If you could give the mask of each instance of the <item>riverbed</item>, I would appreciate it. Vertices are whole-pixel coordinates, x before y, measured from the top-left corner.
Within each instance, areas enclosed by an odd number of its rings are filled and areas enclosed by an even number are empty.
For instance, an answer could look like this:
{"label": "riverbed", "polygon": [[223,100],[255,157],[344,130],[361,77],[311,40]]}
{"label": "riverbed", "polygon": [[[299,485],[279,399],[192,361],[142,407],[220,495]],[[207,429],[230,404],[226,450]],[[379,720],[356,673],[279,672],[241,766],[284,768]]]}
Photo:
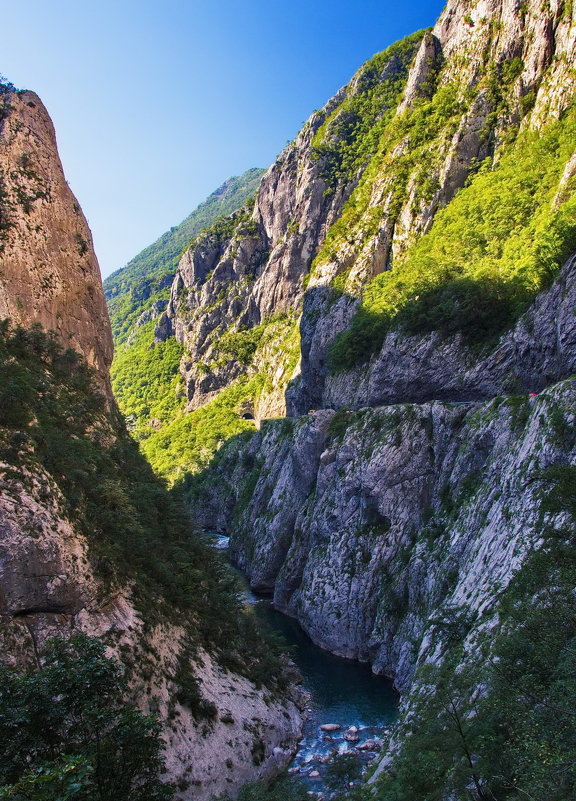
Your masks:
{"label": "riverbed", "polygon": [[[311,790],[323,791],[324,787],[323,778],[328,766],[335,756],[349,752],[357,753],[365,767],[377,756],[381,742],[397,715],[398,697],[389,680],[373,674],[367,665],[337,657],[315,645],[295,620],[275,610],[270,601],[262,600],[257,603],[257,614],[278,633],[282,635],[290,649],[290,655],[302,674],[303,685],[310,695],[303,735],[296,754],[289,768],[290,772],[302,777]],[[323,731],[320,726],[339,726],[333,731]]]}
{"label": "riverbed", "polygon": [[[270,599],[258,597],[246,586],[246,600],[253,605],[263,624],[270,627],[284,638],[290,650],[290,656],[301,672],[304,687],[310,697],[302,739],[289,769],[290,773],[301,777],[311,791],[321,792],[325,789],[323,779],[329,764],[339,754],[350,752],[357,754],[365,767],[377,756],[382,740],[397,717],[398,697],[390,680],[373,674],[367,665],[337,657],[315,645],[295,620],[274,609]],[[216,547],[226,552],[228,538],[217,535]],[[321,726],[339,727],[331,731],[322,730]]]}

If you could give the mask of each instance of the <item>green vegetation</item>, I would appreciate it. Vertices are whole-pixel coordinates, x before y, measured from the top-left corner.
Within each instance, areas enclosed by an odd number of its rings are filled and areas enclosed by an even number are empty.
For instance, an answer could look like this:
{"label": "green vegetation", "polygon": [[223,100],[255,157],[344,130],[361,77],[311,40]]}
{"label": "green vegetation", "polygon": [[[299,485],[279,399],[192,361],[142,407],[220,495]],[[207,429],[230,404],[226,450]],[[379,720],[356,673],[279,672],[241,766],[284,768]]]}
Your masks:
{"label": "green vegetation", "polygon": [[[499,629],[477,639],[475,653],[464,660],[465,667],[454,668],[463,661],[462,638],[459,634],[449,659],[439,668],[423,667],[417,679],[433,691],[421,692],[413,718],[406,724],[408,737],[389,772],[379,781],[376,797],[388,801],[439,801],[449,795],[457,801],[473,798],[502,801],[564,801],[576,795],[576,737],[573,703],[576,692],[576,600],[573,592],[576,581],[576,468],[569,465],[554,466],[541,473],[543,547],[528,559],[499,602]],[[571,520],[559,528],[546,523],[545,514],[568,514]]]}
{"label": "green vegetation", "polygon": [[[400,115],[390,117],[389,123],[383,127],[378,148],[336,222],[332,225],[325,240],[314,261],[313,266],[328,263],[336,259],[340,249],[345,245],[353,254],[358,255],[365,243],[377,233],[385,217],[391,220],[396,218],[407,196],[407,188],[410,177],[415,176],[419,189],[419,201],[430,200],[438,188],[437,182],[432,178],[433,168],[450,142],[470,101],[470,97],[462,97],[456,84],[449,82],[434,92],[434,84],[437,77],[436,71],[432,70],[429,80],[429,93],[434,93],[429,100],[425,95],[416,99],[413,106]],[[384,176],[385,182],[382,205],[373,205],[372,198],[374,187]]]}
{"label": "green vegetation", "polygon": [[328,766],[326,771],[325,782],[327,788],[333,791],[342,791],[347,790],[350,784],[360,778],[362,770],[362,761],[359,754],[352,752],[341,754],[334,758]]}
{"label": "green vegetation", "polygon": [[437,214],[430,231],[420,239],[391,271],[380,274],[366,288],[361,305],[349,329],[336,340],[331,351],[332,370],[346,369],[364,361],[379,348],[387,332],[393,328],[400,328],[410,335],[437,331],[446,335],[461,333],[470,346],[489,343],[513,324],[537,293],[551,283],[563,261],[576,247],[576,204],[573,181],[557,196],[561,176],[573,150],[576,110],[572,109],[559,121],[553,122],[540,132],[526,131],[504,150],[496,162],[487,160],[447,207]]}
{"label": "green vegetation", "polygon": [[264,319],[261,324],[250,328],[240,328],[236,330],[229,330],[217,339],[217,345],[218,359],[213,367],[221,366],[231,361],[238,362],[246,366],[252,364],[258,353],[263,360],[263,350],[269,347],[274,351],[275,358],[270,366],[275,371],[279,365],[279,361],[286,363],[288,371],[294,368],[297,360],[294,356],[294,335],[297,322],[293,314],[281,313]]}
{"label": "green vegetation", "polygon": [[257,373],[252,369],[248,375],[223,388],[217,398],[199,409],[186,414],[184,406],[184,387],[178,369],[183,349],[172,337],[163,343],[154,344],[153,335],[154,323],[148,323],[137,330],[130,343],[119,347],[111,372],[114,390],[120,409],[127,419],[132,434],[141,444],[142,451],[156,472],[173,482],[185,474],[203,469],[223,443],[238,433],[255,430],[253,420],[243,418],[243,414],[254,406],[261,394],[272,388],[270,374],[284,364],[286,381],[292,373],[299,356],[298,320],[285,314],[279,314],[250,329],[227,332],[217,339],[217,361],[203,367],[207,374],[226,366],[231,360],[248,368],[256,362]]}
{"label": "green vegetation", "polygon": [[55,339],[38,328],[11,330],[5,321],[0,327],[0,459],[11,465],[11,473],[25,482],[25,467],[36,473],[44,468],[66,499],[63,512],[87,538],[92,566],[105,584],[124,585],[134,578],[132,597],[147,624],[173,617],[176,609],[185,614],[190,641],[209,650],[223,664],[260,682],[265,668],[267,684],[279,680],[280,668],[274,651],[261,640],[251,616],[242,603],[235,577],[228,571],[218,554],[198,534],[192,535],[178,492],[168,492],[119,422],[111,420],[103,398],[95,390],[91,371],[76,351],[63,351]]}
{"label": "green vegetation", "polygon": [[141,445],[144,454],[158,473],[172,480],[179,478],[189,472],[195,472],[207,465],[214,454],[226,440],[241,432],[256,430],[253,420],[243,419],[238,411],[241,404],[258,396],[264,384],[264,376],[258,375],[252,378],[241,379],[223,389],[218,397],[201,408],[178,417],[159,431],[151,434]]}
{"label": "green vegetation", "polygon": [[319,128],[313,140],[314,156],[321,161],[322,169],[321,175],[331,188],[335,187],[339,182],[352,180],[360,168],[364,167],[377,150],[383,131],[399,103],[411,62],[425,32],[420,31],[394,44],[384,51],[376,55],[361,68],[352,81],[346,98]]}
{"label": "green vegetation", "polygon": [[120,666],[104,656],[105,645],[98,640],[77,633],[70,640],[54,639],[48,642],[41,668],[24,675],[5,667],[0,667],[0,798],[18,801],[170,801],[175,788],[160,781],[158,777],[164,770],[159,725],[153,717],[144,715],[125,702],[128,688]]}
{"label": "green vegetation", "polygon": [[154,329],[155,323],[152,321],[140,327],[135,331],[129,344],[122,345],[117,349],[111,371],[111,377],[115,395],[121,409],[131,427],[134,426],[133,434],[137,439],[144,435],[152,420],[156,426],[171,421],[182,407],[184,390],[179,368],[180,360],[184,352],[183,347],[172,337],[163,342],[154,343]]}
{"label": "green vegetation", "polygon": [[252,328],[226,332],[218,341],[218,351],[227,361],[232,360],[237,361],[245,365],[249,365],[252,361],[255,354],[262,341],[263,336],[268,328],[267,322]]}
{"label": "green vegetation", "polygon": [[103,282],[109,308],[115,341],[118,345],[124,341],[137,317],[156,300],[166,299],[181,253],[200,232],[210,226],[219,218],[230,214],[238,209],[256,192],[264,170],[254,168],[237,177],[228,180],[182,222],[165,233],[154,243],[146,248],[124,267],[111,275]]}
{"label": "green vegetation", "polygon": [[[262,781],[248,783],[241,788],[237,797],[238,801],[308,801],[309,797],[307,793],[306,787],[302,781],[294,777],[288,776],[283,774],[270,782]],[[218,801],[229,801],[229,796],[219,797]]]}

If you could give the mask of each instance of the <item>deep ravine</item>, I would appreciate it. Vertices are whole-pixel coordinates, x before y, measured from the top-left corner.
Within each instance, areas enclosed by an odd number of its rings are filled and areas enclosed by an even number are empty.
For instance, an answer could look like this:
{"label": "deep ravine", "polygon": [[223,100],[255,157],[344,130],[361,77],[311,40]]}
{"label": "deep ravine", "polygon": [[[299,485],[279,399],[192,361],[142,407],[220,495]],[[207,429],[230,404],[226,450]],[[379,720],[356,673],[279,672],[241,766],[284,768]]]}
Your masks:
{"label": "deep ravine", "polygon": [[[356,754],[361,761],[363,773],[369,768],[381,750],[383,739],[388,733],[398,714],[398,695],[389,679],[374,674],[368,665],[336,656],[314,644],[296,620],[275,609],[271,598],[253,593],[242,573],[235,569],[245,587],[246,602],[252,605],[262,627],[272,631],[283,639],[289,654],[301,674],[303,688],[308,696],[303,735],[287,772],[303,781],[310,792],[325,793],[327,789],[324,781],[327,768],[341,754]],[[229,540],[227,536],[214,534],[215,546],[227,556]],[[330,732],[321,727],[334,728]]]}

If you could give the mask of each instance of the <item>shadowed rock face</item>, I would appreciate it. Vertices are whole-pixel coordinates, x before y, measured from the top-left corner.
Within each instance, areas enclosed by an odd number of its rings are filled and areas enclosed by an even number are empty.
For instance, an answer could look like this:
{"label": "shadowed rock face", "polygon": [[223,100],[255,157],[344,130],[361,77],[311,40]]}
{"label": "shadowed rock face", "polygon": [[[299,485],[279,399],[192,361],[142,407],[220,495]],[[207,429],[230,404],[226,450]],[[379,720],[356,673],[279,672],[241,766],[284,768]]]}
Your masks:
{"label": "shadowed rock face", "polygon": [[421,403],[435,399],[459,402],[488,399],[500,394],[539,392],[547,386],[576,373],[576,256],[572,256],[565,264],[559,276],[550,289],[541,293],[511,331],[502,337],[492,352],[482,357],[472,355],[459,336],[448,338],[437,335],[407,337],[395,332],[387,336],[381,350],[368,364],[354,370],[327,377],[323,392],[322,404],[331,408],[356,408],[406,402]]}
{"label": "shadowed rock face", "polygon": [[0,318],[11,318],[12,324],[27,327],[39,322],[46,330],[54,330],[64,347],[78,350],[97,371],[102,389],[112,398],[108,373],[113,354],[112,338],[99,269],[88,224],[65,179],[57,148],[54,129],[48,113],[36,93],[25,91],[0,95]]}
{"label": "shadowed rock face", "polygon": [[[179,784],[177,799],[207,799],[237,790],[243,784],[257,777],[268,778],[288,764],[302,730],[299,693],[278,699],[252,682],[219,666],[213,654],[191,647],[186,615],[179,614],[177,622],[168,615],[152,623],[133,601],[133,584],[104,577],[93,569],[97,561],[78,520],[54,479],[32,456],[26,467],[10,449],[12,427],[1,428],[0,489],[0,662],[20,668],[37,666],[47,639],[80,631],[104,639],[110,651],[128,670],[132,696],[142,711],[159,715],[166,744],[166,776]],[[118,430],[108,370],[112,359],[112,339],[99,271],[87,222],[64,178],[51,121],[39,98],[31,92],[0,93],[0,316],[27,329],[36,323],[55,332],[63,346],[80,352],[96,371],[99,387],[109,397],[108,414],[94,411],[88,429],[104,450],[117,440]],[[183,665],[197,679],[204,699],[219,710],[224,720],[198,721],[189,707],[178,702],[178,672]],[[70,470],[85,468],[80,455]],[[257,766],[252,758],[256,747],[261,758]],[[60,402],[64,416],[71,411]]]}
{"label": "shadowed rock face", "polygon": [[[348,327],[358,304],[358,284],[363,285],[406,251],[408,245],[428,230],[437,211],[447,205],[465,183],[473,163],[496,152],[508,128],[519,124],[537,129],[557,117],[570,105],[575,93],[575,79],[571,66],[576,56],[576,27],[573,23],[574,11],[566,12],[562,3],[555,2],[545,9],[535,0],[521,6],[508,0],[483,0],[472,8],[458,0],[448,3],[430,36],[425,36],[410,72],[399,113],[410,107],[426,90],[432,64],[441,65],[440,84],[458,83],[462,91],[473,90],[487,71],[515,59],[520,73],[507,90],[507,111],[498,110],[485,88],[480,91],[471,106],[462,114],[455,134],[437,141],[437,151],[426,175],[436,181],[439,189],[425,202],[419,197],[422,178],[414,171],[408,181],[399,211],[393,208],[390,177],[384,172],[374,180],[367,211],[357,227],[359,232],[371,213],[380,212],[379,232],[367,239],[357,254],[346,241],[328,264],[316,268],[305,297],[301,328],[302,350],[301,378],[290,390],[287,405],[289,414],[297,415],[309,409],[358,403],[359,405],[449,397],[465,372],[468,378],[467,397],[488,397],[492,391],[507,391],[501,382],[471,381],[472,363],[464,348],[440,343],[434,335],[417,341],[391,333],[369,367],[333,378],[327,375],[327,353],[336,336]],[[334,277],[352,264],[350,290],[335,302],[327,286]],[[533,96],[533,110],[524,116],[521,98]],[[524,365],[517,376],[517,386],[524,386]],[[358,380],[371,388],[359,393],[357,387]],[[407,146],[400,144],[397,149],[400,157]],[[416,385],[416,391],[406,393],[407,387]],[[489,364],[489,372],[494,378],[494,364]],[[445,381],[449,368],[454,379]]]}

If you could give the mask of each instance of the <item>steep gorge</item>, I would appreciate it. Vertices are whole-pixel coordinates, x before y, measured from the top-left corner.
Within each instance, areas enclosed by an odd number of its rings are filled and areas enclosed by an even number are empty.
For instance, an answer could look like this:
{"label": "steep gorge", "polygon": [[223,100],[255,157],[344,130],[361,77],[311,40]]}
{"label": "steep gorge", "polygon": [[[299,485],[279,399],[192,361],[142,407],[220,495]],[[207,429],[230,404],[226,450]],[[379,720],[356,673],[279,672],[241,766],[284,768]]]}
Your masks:
{"label": "steep gorge", "polygon": [[39,668],[48,639],[80,632],[101,638],[128,673],[131,699],[143,712],[158,714],[166,747],[166,778],[175,782],[177,799],[204,798],[234,790],[251,778],[273,774],[288,761],[298,736],[301,718],[279,657],[262,640],[234,582],[209,544],[201,536],[191,537],[181,502],[158,480],[127,433],[112,396],[108,370],[112,356],[112,339],[98,267],[88,226],[63,176],[51,120],[37,96],[2,84],[0,146],[1,187],[0,300],[0,392],[0,635],[3,663],[23,670]]}
{"label": "steep gorge", "polygon": [[[273,593],[275,606],[298,619],[317,644],[392,676],[404,695],[402,718],[376,773],[379,791],[392,799],[570,797],[575,785],[568,767],[573,740],[565,709],[570,697],[574,546],[574,420],[576,207],[574,193],[576,19],[572,6],[564,3],[449,2],[436,26],[376,56],[310,121],[264,176],[255,203],[201,235],[181,260],[167,309],[156,324],[158,343],[175,338],[183,347],[182,369],[190,428],[219,403],[257,422],[261,431],[232,437],[207,468],[208,454],[192,457],[173,427],[157,438],[174,464],[180,457],[183,485],[197,524],[230,533],[232,554],[255,588]],[[539,645],[528,656],[523,638],[552,616],[554,605],[562,610],[547,639],[551,662],[547,681]],[[541,716],[558,691],[557,722]],[[504,733],[497,709],[510,712],[510,730]],[[547,749],[551,759],[536,768],[538,748]],[[533,696],[523,691],[536,675],[539,679]],[[541,721],[541,740],[529,734]]]}
{"label": "steep gorge", "polygon": [[[534,798],[563,801],[573,794],[573,727],[564,724],[573,687],[575,469],[574,409],[576,262],[574,71],[576,24],[572,5],[453,0],[433,29],[412,36],[372,58],[322,110],[315,113],[263,177],[254,200],[198,234],[179,262],[166,307],[132,308],[122,328],[128,361],[132,337],[147,336],[139,372],[160,365],[157,396],[134,411],[143,450],[159,471],[179,481],[197,525],[230,533],[232,555],[256,589],[272,592],[277,607],[298,619],[317,644],[393,677],[403,696],[402,717],[371,780],[386,801]],[[2,560],[6,651],[24,664],[49,633],[73,626],[105,636],[125,661],[137,654],[134,684],[141,704],[166,719],[170,775],[181,778],[183,799],[235,789],[258,769],[262,776],[284,762],[297,734],[298,712],[279,685],[268,693],[257,688],[267,656],[255,643],[252,661],[234,635],[258,643],[243,610],[214,602],[204,617],[174,605],[192,627],[175,626],[169,613],[146,619],[155,598],[207,593],[199,573],[206,564],[212,592],[230,593],[208,551],[197,542],[173,588],[166,574],[188,540],[180,518],[176,542],[164,526],[178,515],[121,431],[84,389],[64,386],[65,406],[84,405],[79,432],[59,413],[34,422],[33,409],[46,389],[31,382],[28,418],[4,421],[6,559]],[[37,156],[17,139],[28,129],[13,114],[33,114],[21,105],[28,94],[6,95],[2,126],[8,133],[2,200],[6,275],[20,275],[28,241],[51,242],[48,230],[52,190],[21,183],[37,181]],[[67,283],[61,275],[49,292],[52,317],[43,319],[38,298],[14,297],[5,314],[27,326],[38,320],[87,356],[107,390],[108,324],[99,356],[88,326],[62,317],[58,303]],[[57,407],[62,354],[32,333],[20,341],[5,331],[6,369],[15,347],[50,387]],[[61,462],[46,460],[44,439],[60,428],[82,443],[89,468],[67,484]],[[114,570],[110,585],[99,572],[136,551],[143,584]],[[114,520],[98,519],[100,544],[86,535],[86,511],[110,504]],[[84,231],[70,225],[66,242],[88,242],[80,271],[92,280],[95,261]],[[102,293],[97,286],[74,309],[100,320]],[[50,570],[20,574],[13,553]],[[146,519],[138,518],[134,488],[149,497]],[[183,685],[182,666],[193,648],[196,671]],[[93,443],[111,471],[93,490],[91,483],[102,468]],[[219,639],[205,627],[227,613]],[[117,543],[107,527],[120,520],[125,538]],[[158,576],[148,554],[166,553]],[[80,514],[62,513],[80,498]]]}

